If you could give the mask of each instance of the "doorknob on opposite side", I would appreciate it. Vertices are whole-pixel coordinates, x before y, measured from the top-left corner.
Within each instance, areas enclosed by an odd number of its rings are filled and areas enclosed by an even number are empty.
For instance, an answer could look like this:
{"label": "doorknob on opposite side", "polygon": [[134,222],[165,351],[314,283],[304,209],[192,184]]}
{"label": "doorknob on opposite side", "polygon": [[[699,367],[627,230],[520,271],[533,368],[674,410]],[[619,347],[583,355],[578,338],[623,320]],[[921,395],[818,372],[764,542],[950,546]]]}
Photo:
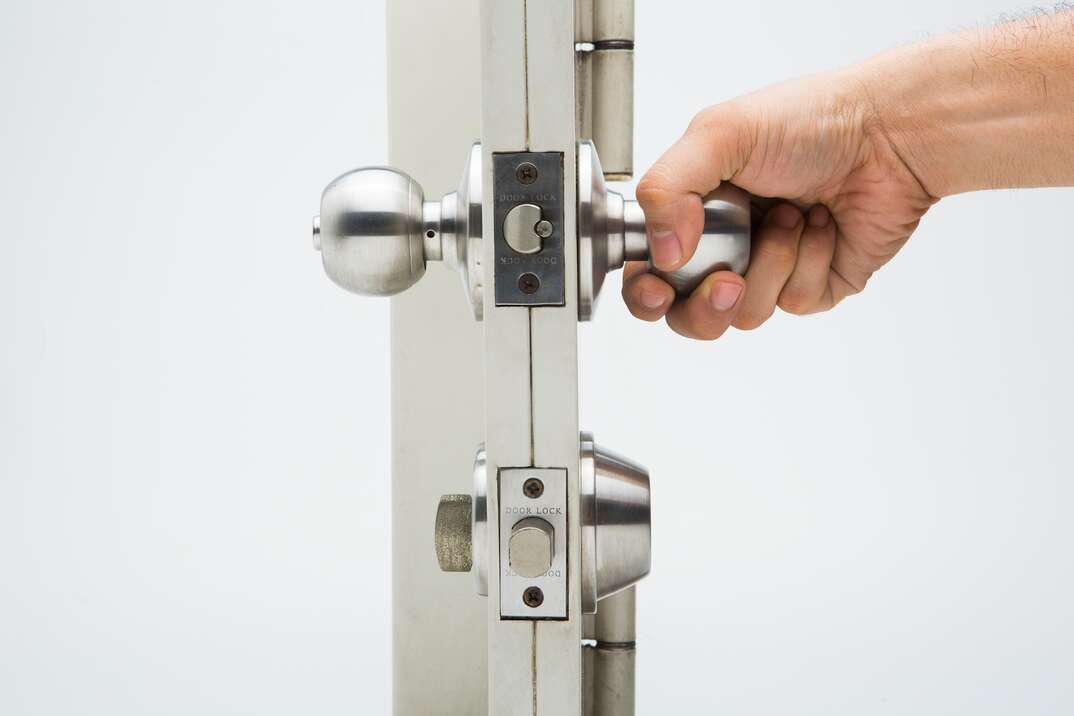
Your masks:
{"label": "doorknob on opposite side", "polygon": [[477,318],[481,317],[482,306],[481,239],[481,198],[480,145],[475,144],[471,149],[459,188],[438,201],[426,201],[421,186],[407,174],[389,167],[366,167],[347,172],[330,183],[322,193],[320,213],[313,221],[313,245],[321,254],[325,272],[336,284],[349,291],[368,296],[390,296],[410,288],[423,276],[427,261],[441,260],[459,271],[468,298]]}
{"label": "doorknob on opposite side", "polygon": [[[410,287],[424,274],[427,257],[424,234],[426,230],[438,232],[437,222],[427,220],[427,215],[439,214],[439,202],[425,202],[421,187],[405,173],[388,167],[366,167],[343,174],[328,185],[322,194],[321,212],[314,222],[314,246],[321,252],[324,269],[333,282],[350,291],[364,295],[384,296],[398,293]],[[435,253],[431,241],[429,254]]]}

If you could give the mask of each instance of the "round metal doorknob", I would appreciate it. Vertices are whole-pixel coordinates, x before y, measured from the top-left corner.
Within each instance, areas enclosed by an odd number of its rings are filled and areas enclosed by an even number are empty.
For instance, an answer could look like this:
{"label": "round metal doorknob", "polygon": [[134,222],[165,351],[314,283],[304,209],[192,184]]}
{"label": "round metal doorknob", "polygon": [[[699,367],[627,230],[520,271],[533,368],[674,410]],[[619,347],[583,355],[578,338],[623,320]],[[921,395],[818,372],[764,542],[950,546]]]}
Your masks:
{"label": "round metal doorknob", "polygon": [[410,287],[424,274],[426,261],[424,238],[425,203],[421,187],[405,173],[386,167],[369,167],[350,171],[331,182],[322,194],[320,214],[314,225],[314,240],[321,253],[325,271],[335,283],[348,290],[364,295],[386,296],[398,293]]}
{"label": "round metal doorknob", "polygon": [[749,195],[741,189],[729,184],[724,184],[705,197],[703,204],[704,222],[701,236],[692,256],[684,265],[673,271],[663,271],[653,267],[646,244],[645,251],[631,251],[631,247],[647,240],[644,214],[636,200],[623,200],[623,239],[625,260],[648,260],[650,271],[670,284],[680,296],[689,296],[707,276],[718,271],[730,271],[743,275],[749,266],[751,239],[751,215]]}
{"label": "round metal doorknob", "polygon": [[650,261],[644,213],[636,201],[624,199],[622,195],[607,188],[599,159],[591,143],[579,143],[579,320],[591,320],[606,274],[623,266],[626,261],[649,261],[649,270],[669,283],[680,296],[690,295],[710,273],[723,270],[744,274],[749,265],[751,237],[751,210],[749,193],[729,184],[722,185],[704,199],[704,226],[697,248],[689,261],[677,270],[668,272],[657,270]]}
{"label": "round metal doorknob", "polygon": [[339,286],[355,293],[372,296],[390,296],[410,288],[423,276],[428,261],[443,260],[462,275],[465,291],[479,319],[482,306],[481,250],[481,192],[480,145],[473,145],[458,190],[446,195],[439,201],[426,201],[421,186],[404,172],[392,168],[376,166],[357,169],[343,174],[328,185],[322,194],[319,214],[313,221],[313,246],[320,251],[325,272]]}

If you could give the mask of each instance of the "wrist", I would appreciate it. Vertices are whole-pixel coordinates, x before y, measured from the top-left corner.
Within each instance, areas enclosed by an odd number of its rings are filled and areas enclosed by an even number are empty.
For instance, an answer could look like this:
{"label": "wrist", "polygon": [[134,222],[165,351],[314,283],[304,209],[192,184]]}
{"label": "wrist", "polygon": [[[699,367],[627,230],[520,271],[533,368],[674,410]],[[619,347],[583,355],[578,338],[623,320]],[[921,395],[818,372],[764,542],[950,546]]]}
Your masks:
{"label": "wrist", "polygon": [[868,60],[857,68],[857,79],[868,104],[868,134],[875,144],[889,151],[930,197],[937,199],[960,192],[960,179],[965,177],[966,167],[956,160],[964,130],[952,115],[957,114],[959,101],[948,90],[956,81],[951,77],[949,68],[972,62],[965,47],[954,38],[945,36],[882,53]]}

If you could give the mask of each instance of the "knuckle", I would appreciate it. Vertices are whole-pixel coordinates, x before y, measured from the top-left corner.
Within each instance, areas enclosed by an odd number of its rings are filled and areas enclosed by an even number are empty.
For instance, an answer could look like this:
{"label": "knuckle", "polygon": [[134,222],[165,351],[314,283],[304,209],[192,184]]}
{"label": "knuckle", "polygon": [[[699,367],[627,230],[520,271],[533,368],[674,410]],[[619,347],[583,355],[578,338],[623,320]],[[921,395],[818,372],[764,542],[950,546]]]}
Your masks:
{"label": "knuckle", "polygon": [[779,307],[784,311],[793,315],[804,315],[813,312],[815,307],[816,302],[810,293],[800,288],[788,287],[781,294],[778,303]]}
{"label": "knuckle", "polygon": [[[867,271],[852,274],[833,264],[829,277],[829,286],[833,295],[836,299],[836,303],[847,297],[855,295],[863,291],[871,277],[871,272]],[[854,276],[853,280],[846,277],[848,275]]]}
{"label": "knuckle", "polygon": [[721,105],[710,105],[697,112],[688,124],[688,131],[706,130],[714,126],[719,126],[725,114],[724,109]]}
{"label": "knuckle", "polygon": [[742,311],[735,319],[733,324],[737,329],[745,331],[751,331],[760,327],[770,318],[771,314],[766,315],[762,315],[748,311]]}
{"label": "knuckle", "polygon": [[686,133],[702,133],[713,137],[727,151],[735,155],[737,164],[744,166],[746,159],[757,145],[759,130],[759,118],[757,112],[746,102],[739,98],[707,107],[698,112],[690,121]]}
{"label": "knuckle", "polygon": [[652,312],[654,311],[631,310],[632,315],[636,318],[645,322],[652,323],[658,321],[664,316],[660,311]]}
{"label": "knuckle", "polygon": [[669,313],[666,317],[666,322],[669,327],[673,331],[679,335],[692,340],[705,341],[715,339],[718,335],[711,335],[705,331],[703,326],[698,326],[695,321],[684,320],[675,313]]}
{"label": "knuckle", "polygon": [[657,206],[665,202],[674,195],[665,176],[661,165],[654,165],[640,180],[636,188],[636,197],[639,203],[646,206]]}
{"label": "knuckle", "polygon": [[643,306],[636,300],[629,296],[624,296],[627,307],[632,316],[640,320],[651,322],[659,319],[661,315],[659,311],[654,311]]}
{"label": "knuckle", "polygon": [[752,260],[758,263],[769,263],[781,266],[792,265],[796,262],[798,249],[797,244],[792,238],[782,237],[780,238],[757,242],[753,248],[754,256]]}

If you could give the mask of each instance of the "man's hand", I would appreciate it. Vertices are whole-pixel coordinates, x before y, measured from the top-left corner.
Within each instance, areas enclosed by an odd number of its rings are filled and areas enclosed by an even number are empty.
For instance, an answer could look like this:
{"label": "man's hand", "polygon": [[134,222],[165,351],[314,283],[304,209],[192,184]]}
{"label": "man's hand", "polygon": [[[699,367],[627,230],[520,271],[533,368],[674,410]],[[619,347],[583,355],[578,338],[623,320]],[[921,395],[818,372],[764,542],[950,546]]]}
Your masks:
{"label": "man's hand", "polygon": [[744,330],[759,327],[779,308],[796,315],[827,310],[855,292],[905,244],[926,211],[939,197],[982,189],[1074,185],[1074,10],[1060,10],[939,37],[882,54],[856,67],[790,82],[705,110],[641,180],[636,193],[646,216],[653,263],[665,271],[682,266],[693,253],[702,229],[702,197],[727,180],[759,197],[781,199],[754,231],[751,265],[744,279],[728,271],[710,275],[690,297],[676,301],[671,287],[634,262],[625,270],[623,295],[633,315],[651,322],[665,316],[672,329],[691,338],[715,339],[731,325]]}
{"label": "man's hand", "polygon": [[731,325],[747,331],[763,324],[778,306],[789,313],[802,314],[828,310],[846,297],[862,290],[870,277],[902,247],[935,200],[902,159],[885,132],[864,83],[849,73],[833,73],[795,81],[706,109],[696,116],[683,136],[654,165],[637,186],[637,198],[645,212],[653,264],[664,270],[676,269],[690,259],[699,239],[703,222],[702,198],[726,180],[759,197],[779,197],[782,201],[769,210],[754,234],[750,267],[744,279],[729,271],[710,275],[688,298],[677,300],[671,287],[635,262],[625,268],[623,294],[631,313],[650,322],[665,316],[673,330],[692,339],[717,339]]}

